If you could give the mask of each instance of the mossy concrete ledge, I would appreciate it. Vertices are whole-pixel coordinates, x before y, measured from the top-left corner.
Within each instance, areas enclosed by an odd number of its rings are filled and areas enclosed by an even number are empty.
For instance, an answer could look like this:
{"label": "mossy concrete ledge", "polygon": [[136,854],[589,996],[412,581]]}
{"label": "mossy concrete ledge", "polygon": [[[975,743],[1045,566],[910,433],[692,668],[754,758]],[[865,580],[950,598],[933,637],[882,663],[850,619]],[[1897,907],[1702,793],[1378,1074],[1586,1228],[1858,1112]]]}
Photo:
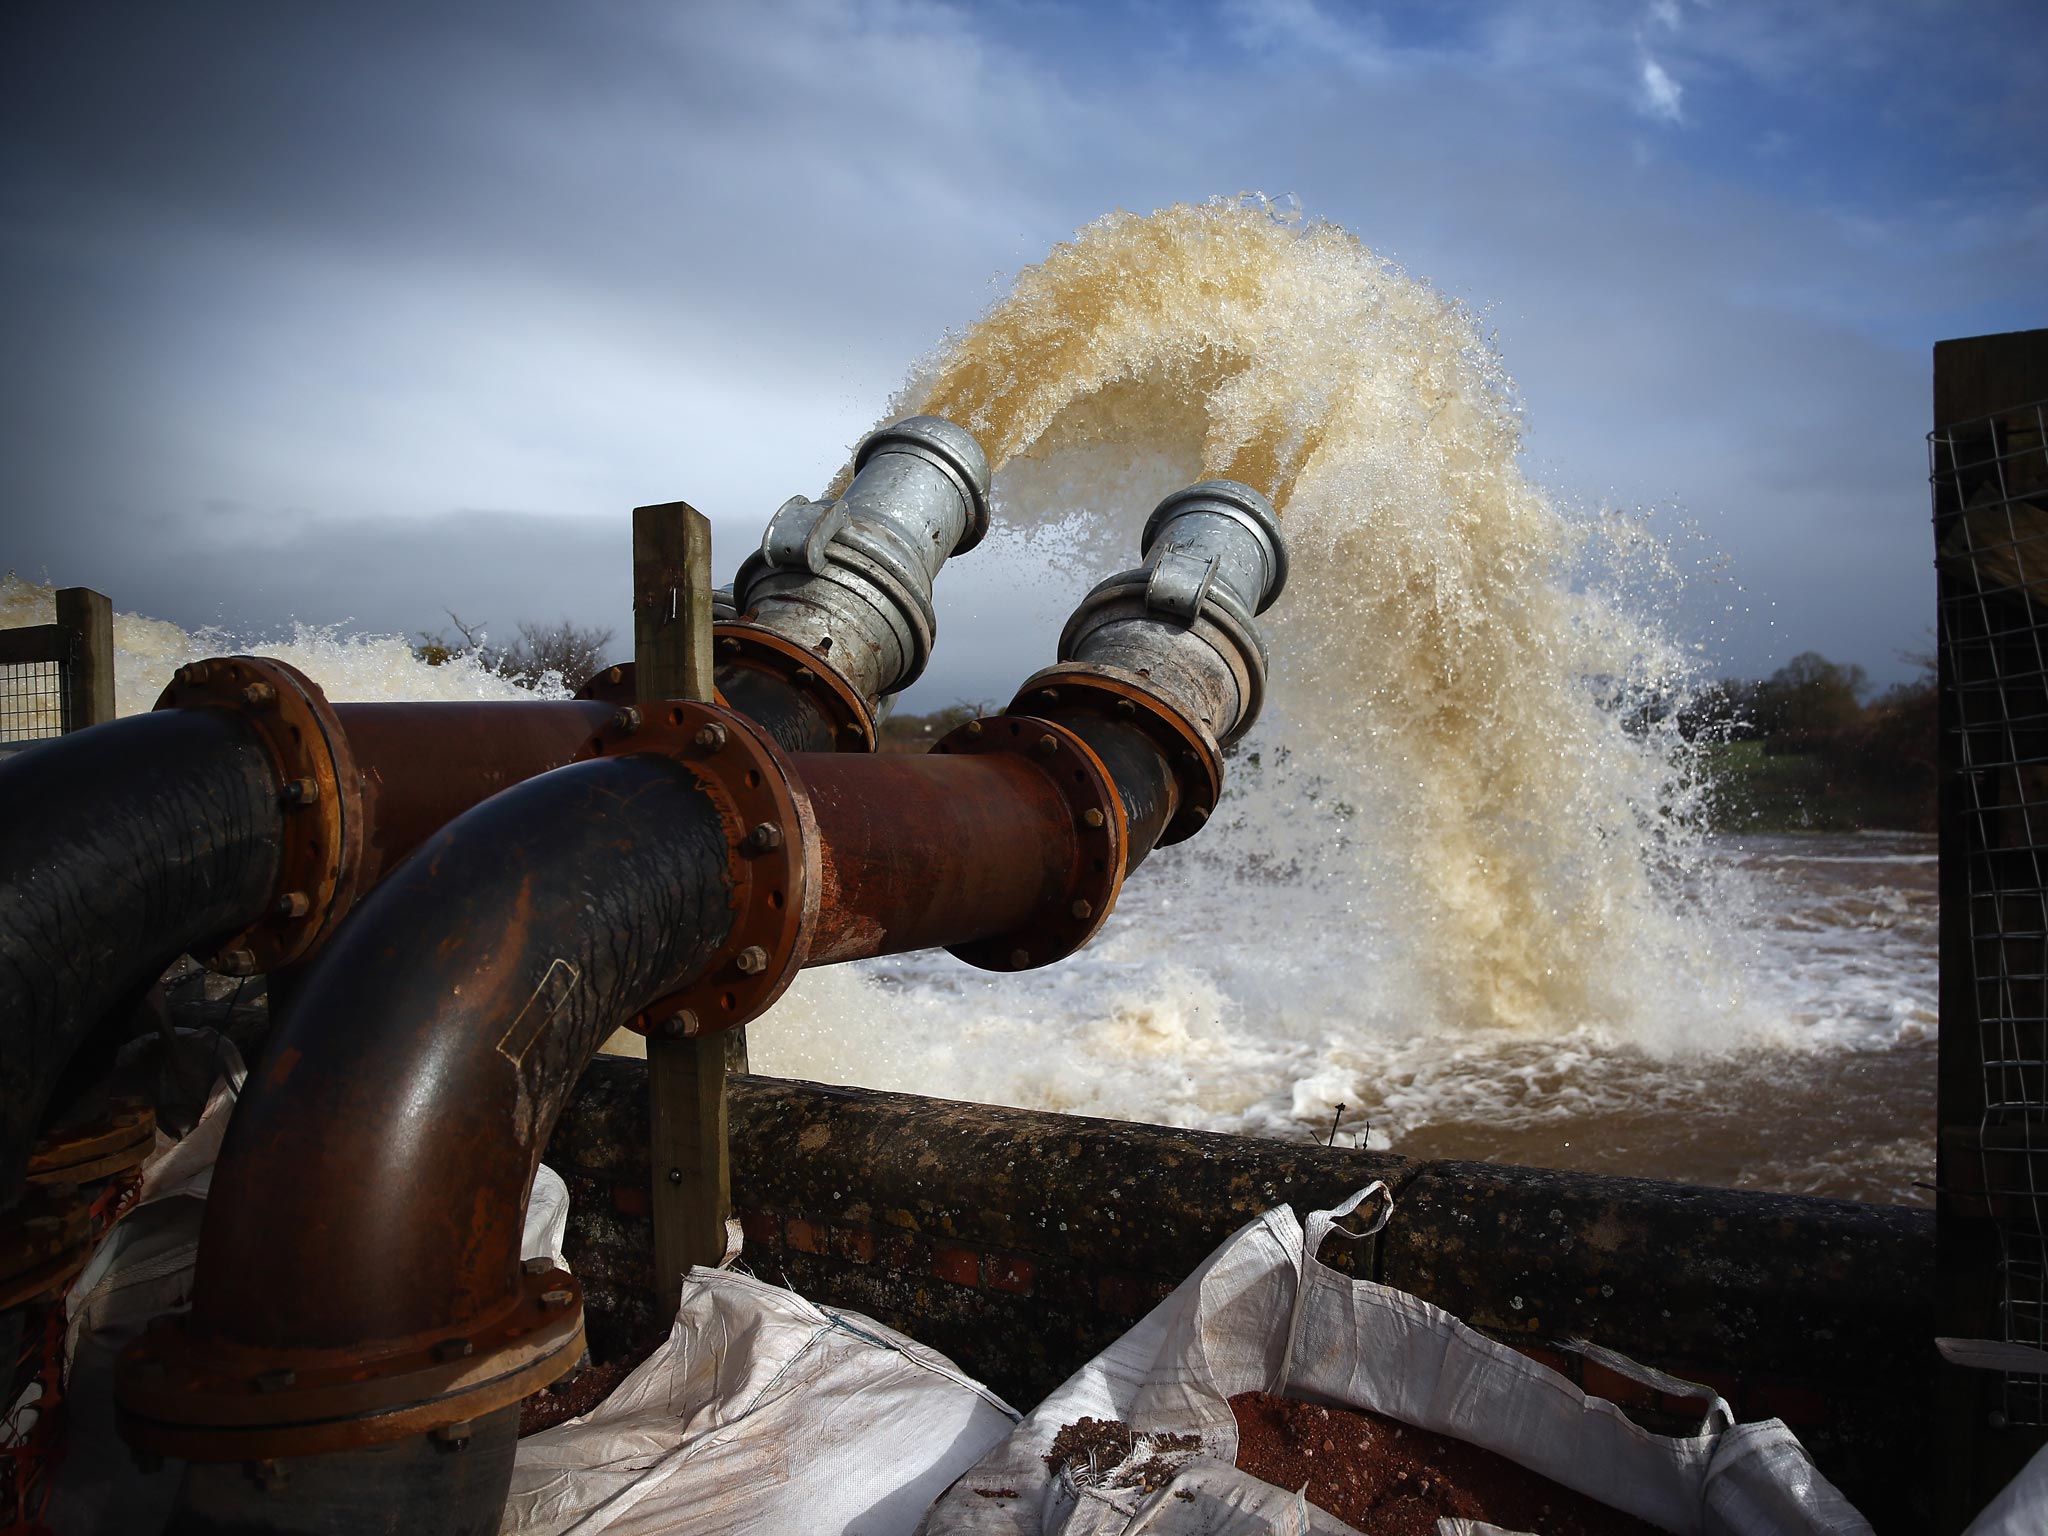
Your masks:
{"label": "mossy concrete ledge", "polygon": [[[1688,1402],[1633,1386],[1567,1347],[1580,1338],[1719,1390],[1744,1418],[1783,1417],[1882,1532],[1923,1529],[1924,1424],[1932,1377],[1933,1217],[1924,1211],[1477,1163],[1421,1162],[1380,1154],[739,1075],[731,1083],[733,1197],[746,1239],[742,1264],[819,1302],[863,1311],[945,1352],[1019,1406],[1027,1408],[1128,1327],[1232,1231],[1271,1205],[1321,1209],[1377,1178],[1398,1192],[1398,1212],[1378,1240],[1326,1250],[1325,1261],[1415,1293],[1612,1398],[1661,1433],[1683,1428]],[[643,1061],[601,1057],[582,1079],[547,1152],[573,1191],[568,1256],[585,1281],[593,1351],[602,1359],[642,1350],[667,1331],[656,1305],[648,1189],[647,1091]]]}

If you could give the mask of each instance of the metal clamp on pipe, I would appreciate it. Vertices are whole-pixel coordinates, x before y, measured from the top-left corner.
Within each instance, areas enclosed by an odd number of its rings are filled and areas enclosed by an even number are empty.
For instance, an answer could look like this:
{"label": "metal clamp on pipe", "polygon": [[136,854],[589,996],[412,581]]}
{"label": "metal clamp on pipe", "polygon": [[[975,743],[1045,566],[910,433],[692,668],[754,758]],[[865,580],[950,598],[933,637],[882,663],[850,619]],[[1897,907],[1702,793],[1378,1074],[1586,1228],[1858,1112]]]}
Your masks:
{"label": "metal clamp on pipe", "polygon": [[856,452],[853,479],[837,499],[790,498],[769,521],[759,549],[742,563],[733,585],[733,619],[719,623],[719,688],[749,714],[745,671],[765,672],[816,701],[825,737],[783,744],[814,749],[873,749],[874,711],[882,697],[909,686],[926,669],[935,635],[934,581],[946,558],[975,548],[989,527],[990,469],[973,435],[941,417],[910,418],[870,434]]}
{"label": "metal clamp on pipe", "polygon": [[[1210,479],[1177,492],[1160,502],[1143,530],[1143,565],[1102,582],[1085,597],[1061,633],[1060,664],[1029,679],[1011,707],[1068,719],[1097,718],[1143,732],[1173,774],[1174,802],[1156,841],[1163,846],[1193,835],[1212,812],[1222,788],[1221,749],[1245,734],[1261,711],[1268,659],[1254,616],[1269,608],[1284,589],[1289,565],[1277,516],[1264,496],[1240,482]],[[1140,858],[1152,845],[1134,833],[1134,848]]]}
{"label": "metal clamp on pipe", "polygon": [[285,819],[276,887],[266,912],[200,960],[210,968],[226,975],[243,976],[274,971],[314,953],[354,904],[363,872],[367,815],[362,781],[344,729],[321,689],[296,668],[272,658],[232,656],[190,663],[179,669],[158,699],[155,709],[219,709],[235,712],[248,721],[274,761]]}

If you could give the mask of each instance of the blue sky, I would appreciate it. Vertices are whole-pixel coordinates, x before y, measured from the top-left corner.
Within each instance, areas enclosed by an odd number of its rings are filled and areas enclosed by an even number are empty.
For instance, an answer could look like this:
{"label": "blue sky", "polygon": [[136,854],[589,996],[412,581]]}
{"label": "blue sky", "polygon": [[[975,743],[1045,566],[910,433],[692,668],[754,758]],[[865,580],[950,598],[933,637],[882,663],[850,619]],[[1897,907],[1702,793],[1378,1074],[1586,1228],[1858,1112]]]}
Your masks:
{"label": "blue sky", "polygon": [[[682,496],[711,511],[727,567],[785,495],[816,490],[918,356],[986,307],[1007,276],[1099,213],[1256,189],[1299,201],[1480,310],[1523,389],[1532,473],[1573,504],[1654,508],[1691,561],[1718,552],[1679,618],[1726,670],[1755,675],[1810,647],[1895,678],[1933,624],[1925,475],[1929,347],[1943,337],[2048,325],[2047,48],[2038,4],[1735,4],[1045,4],[108,5],[13,3],[0,25],[0,567],[108,589],[123,608],[258,631],[293,618],[407,631],[440,626],[444,607],[497,625],[566,614],[626,630],[625,509]],[[917,703],[1006,695],[1020,654],[1049,653],[1056,615],[1016,610],[999,572],[965,562],[947,576],[944,643]]]}

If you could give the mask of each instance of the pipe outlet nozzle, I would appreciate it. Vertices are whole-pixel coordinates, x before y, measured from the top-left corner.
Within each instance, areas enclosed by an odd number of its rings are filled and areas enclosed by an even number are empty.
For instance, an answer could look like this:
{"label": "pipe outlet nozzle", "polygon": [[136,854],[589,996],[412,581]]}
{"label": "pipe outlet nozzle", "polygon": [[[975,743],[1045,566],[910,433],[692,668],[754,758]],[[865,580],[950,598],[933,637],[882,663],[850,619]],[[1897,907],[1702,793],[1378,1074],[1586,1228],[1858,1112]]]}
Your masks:
{"label": "pipe outlet nozzle", "polygon": [[989,526],[990,466],[973,434],[941,418],[922,415],[879,429],[863,440],[855,456],[853,477],[840,497],[815,502],[800,496],[787,501],[770,519],[759,550],[743,563],[734,581],[734,606],[751,621],[813,651],[873,705],[881,696],[909,686],[924,670],[935,637],[932,585],[946,558],[978,545]]}
{"label": "pipe outlet nozzle", "polygon": [[1100,584],[1081,602],[1061,636],[1060,660],[1101,667],[1136,678],[1223,745],[1249,730],[1262,704],[1267,672],[1267,655],[1254,618],[1279,598],[1289,567],[1278,519],[1266,497],[1240,482],[1210,479],[1174,493],[1160,503],[1144,527],[1143,565]]}
{"label": "pipe outlet nozzle", "polygon": [[1222,586],[1250,615],[1264,612],[1282,594],[1288,574],[1288,560],[1279,520],[1269,501],[1252,487],[1237,481],[1217,479],[1197,483],[1166,497],[1148,518],[1140,546],[1148,568],[1156,571],[1169,561],[1186,566],[1206,565],[1210,575],[1204,580]]}

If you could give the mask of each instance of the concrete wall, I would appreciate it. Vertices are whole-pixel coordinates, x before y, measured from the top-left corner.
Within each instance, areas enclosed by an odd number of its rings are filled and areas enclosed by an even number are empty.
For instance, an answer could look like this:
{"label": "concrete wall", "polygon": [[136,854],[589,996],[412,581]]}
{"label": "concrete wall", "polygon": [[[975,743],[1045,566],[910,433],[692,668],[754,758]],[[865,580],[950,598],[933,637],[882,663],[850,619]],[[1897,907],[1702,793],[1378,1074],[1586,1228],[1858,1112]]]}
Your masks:
{"label": "concrete wall", "polygon": [[[732,1079],[733,1192],[750,1269],[816,1300],[869,1314],[948,1354],[1019,1407],[1027,1409],[1162,1297],[1228,1234],[1269,1206],[1326,1207],[1375,1178],[1396,1188],[1399,1210],[1380,1238],[1323,1258],[1424,1297],[1624,1404],[1654,1429],[1677,1430],[1684,1410],[1554,1347],[1581,1337],[1720,1390],[1744,1418],[1783,1417],[1825,1470],[1884,1532],[1926,1529],[1927,1403],[1932,1380],[1933,1219],[1926,1212],[1483,1164],[1439,1162],[749,1077]],[[606,1057],[591,1067],[559,1125],[547,1157],[573,1191],[568,1255],[588,1289],[592,1347],[600,1360],[644,1348],[667,1330],[653,1303],[645,1063]]]}

